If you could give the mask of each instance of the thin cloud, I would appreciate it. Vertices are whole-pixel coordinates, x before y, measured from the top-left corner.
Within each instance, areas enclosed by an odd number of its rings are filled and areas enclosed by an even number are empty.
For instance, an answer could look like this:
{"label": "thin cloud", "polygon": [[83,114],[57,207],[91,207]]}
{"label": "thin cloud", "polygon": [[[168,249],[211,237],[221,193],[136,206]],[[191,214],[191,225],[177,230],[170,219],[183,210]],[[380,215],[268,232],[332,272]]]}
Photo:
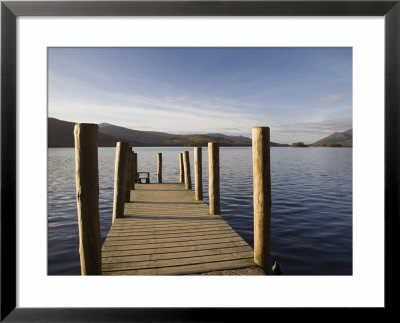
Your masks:
{"label": "thin cloud", "polygon": [[[222,128],[238,129],[237,125],[240,124],[246,129],[250,129],[256,122],[251,115],[247,115],[243,113],[237,113],[223,112],[222,109],[208,110],[207,113],[199,113],[195,107],[185,106],[177,106],[172,109],[162,109],[145,105],[125,105],[115,104],[113,105],[99,101],[83,100],[61,100],[53,99],[49,102],[52,107],[51,116],[64,120],[70,119],[75,122],[93,122],[97,123],[106,122],[135,129],[143,129],[144,125],[148,130],[159,131],[174,133],[189,133],[194,131],[206,133],[213,129],[221,131]],[[81,114],[84,109],[86,114]]]}
{"label": "thin cloud", "polygon": [[271,127],[271,140],[277,142],[314,141],[331,132],[350,129],[341,129],[341,122],[322,124],[324,120],[332,120],[352,115],[351,69],[351,50],[335,49],[296,50],[280,49],[240,49],[241,53],[232,49],[207,50],[123,49],[106,50],[102,49],[61,49],[50,52],[48,112],[51,117],[79,122],[106,122],[135,129],[142,129],[174,133],[203,132],[220,132],[251,136],[251,128],[256,125],[265,125]]}
{"label": "thin cloud", "polygon": [[337,94],[333,94],[325,97],[320,98],[321,101],[332,102],[336,102],[341,101],[344,97],[344,95]]}

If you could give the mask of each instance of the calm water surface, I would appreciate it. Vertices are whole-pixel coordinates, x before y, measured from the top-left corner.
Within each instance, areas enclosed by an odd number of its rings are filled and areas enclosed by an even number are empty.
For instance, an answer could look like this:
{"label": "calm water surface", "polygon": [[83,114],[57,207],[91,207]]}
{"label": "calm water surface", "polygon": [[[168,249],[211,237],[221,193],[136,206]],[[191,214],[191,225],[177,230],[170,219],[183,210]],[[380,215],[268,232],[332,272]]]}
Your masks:
{"label": "calm water surface", "polygon": [[[281,262],[285,275],[352,275],[352,148],[290,148],[272,147],[271,152],[272,215],[271,222],[271,259]],[[75,164],[73,148],[49,148],[48,153],[48,275],[80,275],[78,229],[75,194]],[[220,148],[221,216],[253,247],[252,157],[251,147],[229,148]],[[184,150],[189,150],[191,165],[192,183],[194,183],[193,154],[193,147],[133,148],[138,154],[138,171],[150,171],[151,182],[156,182],[157,152],[163,152],[163,182],[179,182],[178,153]],[[102,243],[111,227],[113,194],[115,148],[99,148],[99,201]],[[203,148],[203,177],[204,201],[208,204],[208,159],[207,148]]]}

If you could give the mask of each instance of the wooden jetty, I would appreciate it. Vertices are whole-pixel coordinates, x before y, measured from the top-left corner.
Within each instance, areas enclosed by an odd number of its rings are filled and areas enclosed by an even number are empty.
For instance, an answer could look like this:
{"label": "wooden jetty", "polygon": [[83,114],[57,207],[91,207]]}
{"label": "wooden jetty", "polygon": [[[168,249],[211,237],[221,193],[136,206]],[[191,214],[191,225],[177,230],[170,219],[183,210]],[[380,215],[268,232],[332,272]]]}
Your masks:
{"label": "wooden jetty", "polygon": [[104,243],[102,250],[102,275],[168,275],[201,273],[205,272],[240,268],[254,266],[253,249],[218,215],[210,215],[208,206],[203,201],[196,201],[193,191],[185,189],[184,184],[136,184],[136,189],[131,191],[131,203],[125,203],[124,216],[115,220]]}
{"label": "wooden jetty", "polygon": [[116,151],[113,214],[113,223],[102,247],[100,241],[98,197],[97,134],[98,126],[91,124],[75,124],[76,174],[77,199],[80,245],[81,275],[176,275],[225,273],[234,270],[244,269],[247,274],[269,274],[270,258],[270,208],[269,127],[253,127],[254,239],[254,251],[220,216],[219,146],[215,143],[209,143],[209,206],[203,202],[201,148],[195,148],[195,192],[192,191],[189,156],[188,150],[179,154],[180,179],[178,183],[163,183],[162,178],[162,153],[157,153],[157,183],[142,182],[137,169],[137,155],[127,143],[118,142]]}

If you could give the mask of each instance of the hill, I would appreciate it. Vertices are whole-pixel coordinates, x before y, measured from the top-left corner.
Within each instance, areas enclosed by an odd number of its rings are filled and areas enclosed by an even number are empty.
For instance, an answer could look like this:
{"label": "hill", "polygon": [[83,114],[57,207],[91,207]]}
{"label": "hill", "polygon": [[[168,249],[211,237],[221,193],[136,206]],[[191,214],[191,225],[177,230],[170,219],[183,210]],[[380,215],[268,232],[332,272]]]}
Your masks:
{"label": "hill", "polygon": [[134,130],[109,124],[103,124],[105,123],[99,125],[99,132],[105,134],[112,136],[121,140],[129,142],[133,146],[207,146],[208,142],[213,141],[217,142],[222,146],[234,146],[251,145],[251,140],[252,139],[240,136],[229,136],[222,134],[196,134],[184,135],[172,134],[161,132]]}
{"label": "hill", "polygon": [[132,145],[143,144],[153,144],[162,143],[169,139],[172,135],[166,133],[158,132],[144,131],[134,130],[106,123],[99,124],[99,133],[105,134],[113,137],[119,140],[128,142]]}
{"label": "hill", "polygon": [[317,147],[352,147],[352,129],[350,129],[344,132],[336,132],[308,146]]}
{"label": "hill", "polygon": [[[229,136],[222,134],[199,134],[181,135],[150,131],[144,131],[134,130],[102,122],[99,126],[98,142],[100,147],[114,147],[117,141],[125,141],[134,147],[143,146],[207,146],[208,142],[213,141],[217,142],[222,146],[251,146],[251,139],[243,136]],[[75,123],[52,118],[48,118],[48,147],[74,147],[74,140],[73,131]]]}
{"label": "hill", "polygon": [[[75,123],[73,122],[68,122],[53,118],[48,118],[48,147],[74,147],[74,136],[73,132]],[[115,146],[117,141],[116,139],[112,137],[105,134],[99,133],[98,136],[98,146],[102,147]]]}
{"label": "hill", "polygon": [[[219,133],[179,135],[160,132],[135,130],[106,123],[101,123],[99,126],[98,143],[99,147],[114,147],[117,141],[127,141],[132,147],[157,146],[207,146],[210,141],[218,142],[222,146],[251,146],[252,142],[251,138],[240,136],[231,136]],[[74,140],[73,131],[75,123],[61,120],[54,118],[48,118],[48,147],[74,147]],[[290,145],[271,142],[271,147],[287,147]]]}

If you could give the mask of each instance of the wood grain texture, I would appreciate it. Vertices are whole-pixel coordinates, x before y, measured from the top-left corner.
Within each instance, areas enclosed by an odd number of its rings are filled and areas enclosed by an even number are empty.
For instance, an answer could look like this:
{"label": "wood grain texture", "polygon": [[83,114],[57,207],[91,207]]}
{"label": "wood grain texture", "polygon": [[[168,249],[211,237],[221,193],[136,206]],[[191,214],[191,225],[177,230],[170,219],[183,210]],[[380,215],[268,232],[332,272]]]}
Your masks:
{"label": "wood grain texture", "polygon": [[101,242],[99,212],[99,201],[98,203],[99,191],[98,158],[98,125],[92,124],[75,124],[74,133],[75,144],[76,184],[77,214],[78,218],[79,238],[79,247],[81,270],[81,275],[101,275]]}
{"label": "wood grain texture", "polygon": [[267,127],[253,127],[252,132],[253,175],[253,189],[254,211],[254,262],[268,271],[270,267],[270,240],[271,204],[271,188],[270,165],[270,129]]}
{"label": "wood grain texture", "polygon": [[185,151],[181,154],[183,154],[184,170],[184,177],[185,187],[187,190],[191,190],[192,186],[191,179],[190,165],[189,152],[187,151]]}
{"label": "wood grain texture", "polygon": [[202,148],[200,147],[195,147],[194,149],[194,153],[195,183],[195,196],[196,200],[203,200],[203,195],[202,174]]}
{"label": "wood grain texture", "polygon": [[124,205],[126,192],[125,193],[126,187],[126,170],[128,159],[127,155],[128,153],[128,144],[123,142],[117,142],[116,149],[115,165],[114,184],[113,212],[113,216],[112,214],[113,222],[117,218],[123,216],[124,209]]}
{"label": "wood grain texture", "polygon": [[131,185],[130,181],[131,179],[131,172],[132,154],[132,147],[128,146],[127,156],[126,175],[126,181],[125,198],[125,202],[130,202],[130,195]]}
{"label": "wood grain texture", "polygon": [[138,164],[138,155],[135,151],[133,158],[134,158],[134,167],[135,179],[135,183],[137,182]]}
{"label": "wood grain texture", "polygon": [[209,167],[209,210],[211,215],[220,215],[220,182],[219,159],[219,147],[218,143],[214,142],[209,142],[208,145]]}
{"label": "wood grain texture", "polygon": [[157,181],[158,183],[162,183],[162,153],[157,153]]}
{"label": "wood grain texture", "polygon": [[132,151],[131,154],[131,165],[130,163],[131,170],[130,185],[131,183],[130,189],[133,190],[135,189],[136,175],[136,160],[134,151]]}
{"label": "wood grain texture", "polygon": [[184,183],[184,170],[183,157],[183,153],[179,153],[179,158],[180,174],[180,183]]}
{"label": "wood grain texture", "polygon": [[197,201],[192,191],[186,189],[184,184],[176,183],[162,184],[136,184],[136,188],[130,202],[125,204],[123,217],[115,219],[102,248],[102,275],[173,275],[200,274],[220,270],[227,270],[254,266],[253,249],[218,215],[210,216],[208,207],[203,201]]}

